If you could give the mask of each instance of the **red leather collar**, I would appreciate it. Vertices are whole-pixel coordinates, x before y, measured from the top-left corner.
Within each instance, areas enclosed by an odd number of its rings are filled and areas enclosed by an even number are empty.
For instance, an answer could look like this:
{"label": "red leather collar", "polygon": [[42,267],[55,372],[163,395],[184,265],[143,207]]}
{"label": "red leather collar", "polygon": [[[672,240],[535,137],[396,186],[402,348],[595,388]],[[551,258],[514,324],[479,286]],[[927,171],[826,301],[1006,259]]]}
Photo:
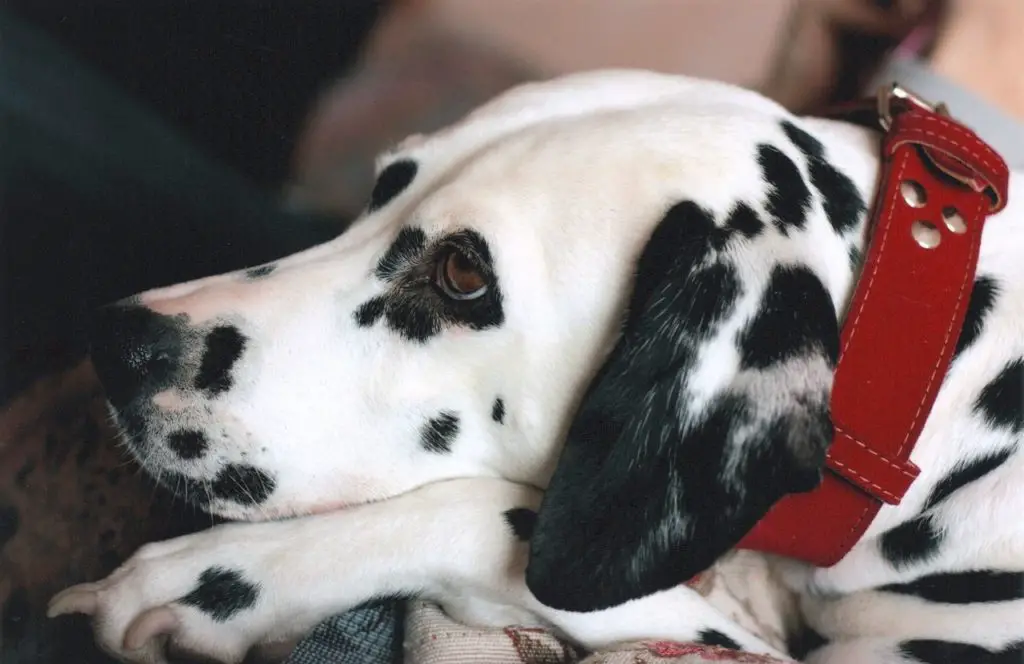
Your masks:
{"label": "red leather collar", "polygon": [[[821,485],[811,492],[787,495],[747,534],[737,547],[785,555],[822,567],[834,565],[856,544],[883,504],[899,504],[920,471],[909,459],[952,357],[972,288],[984,220],[1006,205],[1009,170],[1000,156],[968,129],[910,93],[896,87],[882,90],[872,105],[872,122],[884,128],[878,196],[871,217],[871,235],[861,274],[842,329],[831,403],[835,432]],[[842,110],[838,117],[853,119],[867,108],[862,103]]]}

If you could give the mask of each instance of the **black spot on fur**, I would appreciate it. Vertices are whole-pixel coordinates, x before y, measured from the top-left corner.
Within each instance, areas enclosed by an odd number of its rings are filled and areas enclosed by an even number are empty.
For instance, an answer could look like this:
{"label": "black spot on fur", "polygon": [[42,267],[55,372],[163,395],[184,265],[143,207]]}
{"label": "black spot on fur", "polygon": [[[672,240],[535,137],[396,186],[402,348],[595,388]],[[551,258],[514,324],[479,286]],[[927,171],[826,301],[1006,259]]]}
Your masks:
{"label": "black spot on fur", "polygon": [[511,508],[503,513],[504,519],[515,537],[522,542],[526,542],[530,540],[533,532],[537,517],[536,511],[528,508]]}
{"label": "black spot on fur", "polygon": [[[400,292],[382,300],[383,308],[377,317],[383,316],[388,328],[409,340],[424,343],[438,335],[444,328],[443,310],[409,292]],[[363,312],[361,308],[358,313],[372,314],[377,311]]]}
{"label": "black spot on fur", "polygon": [[420,227],[403,227],[392,244],[378,262],[374,273],[381,281],[392,281],[400,272],[422,256],[426,247],[426,234]]}
{"label": "black spot on fur", "polygon": [[[484,238],[473,230],[464,230],[448,235],[427,248],[425,236],[421,237],[412,229],[404,240],[401,234],[379,263],[376,271],[378,276],[392,284],[388,292],[373,298],[359,306],[353,314],[356,325],[368,328],[383,319],[389,329],[410,340],[425,343],[448,327],[461,326],[476,330],[481,330],[500,326],[504,321],[501,292],[492,264],[490,251]],[[455,300],[447,297],[435,283],[435,267],[441,251],[453,246],[465,254],[483,274],[489,286],[483,296],[470,300]]]}
{"label": "black spot on fur", "polygon": [[862,265],[863,257],[862,251],[855,246],[851,245],[848,249],[848,258],[851,270],[855,275],[859,272]]}
{"label": "black spot on fur", "polygon": [[825,152],[824,145],[814,137],[788,120],[783,120],[779,123],[784,132],[790,140],[808,159],[821,160],[825,159]]}
{"label": "black spot on fur", "polygon": [[0,550],[1,552],[5,544],[9,541],[17,534],[20,522],[18,509],[13,505],[0,505]]}
{"label": "black spot on fur", "polygon": [[250,280],[257,280],[267,276],[274,272],[277,266],[274,264],[267,264],[249,269],[245,273],[245,277]]}
{"label": "black spot on fur", "polygon": [[220,471],[212,483],[212,492],[216,497],[234,502],[244,506],[257,505],[265,502],[276,487],[276,482],[272,477],[263,471],[252,466],[243,464],[229,464]]}
{"label": "black spot on fur", "polygon": [[[729,241],[738,235],[748,239],[758,236],[763,230],[765,225],[756,212],[746,203],[740,202],[733,207],[722,227],[716,226],[712,213],[692,201],[687,200],[675,204],[668,210],[656,229],[642,259],[649,267],[651,273],[660,274],[657,265],[667,265],[673,258],[672,249],[686,248],[694,262],[703,254],[724,249]],[[637,270],[644,273],[645,269],[642,264]],[[655,250],[654,245],[659,245],[660,250]]]}
{"label": "black spot on fur", "polygon": [[931,602],[951,604],[964,604],[1011,601],[1024,598],[1024,572],[985,571],[975,571],[933,574],[908,583],[883,586],[878,590],[885,592],[916,596]]}
{"label": "black spot on fur", "polygon": [[446,411],[440,413],[437,417],[430,419],[422,428],[420,434],[421,445],[425,450],[435,453],[446,453],[451,451],[452,444],[459,431],[459,419],[456,414]]}
{"label": "black spot on fur", "polygon": [[202,432],[195,430],[181,430],[173,433],[168,436],[167,443],[168,448],[180,458],[186,460],[196,459],[202,456],[208,448],[208,441],[206,437]]}
{"label": "black spot on fur", "polygon": [[384,313],[387,307],[387,301],[384,296],[379,296],[370,299],[358,307],[354,313],[354,318],[358,327],[369,327],[375,324],[381,317]]}
{"label": "black spot on fur", "polygon": [[1019,358],[1012,361],[989,383],[982,390],[974,405],[975,412],[985,419],[990,426],[998,428],[1008,428],[1016,433],[1024,430],[1024,359]]}
{"label": "black spot on fur", "polygon": [[225,622],[241,612],[254,606],[259,596],[259,586],[245,580],[239,571],[226,569],[222,567],[210,567],[201,573],[197,587],[179,600],[180,603],[194,607],[209,615],[215,622]]}
{"label": "black spot on fur", "polygon": [[796,147],[803,152],[808,162],[811,183],[821,196],[826,215],[835,232],[842,234],[854,228],[866,211],[866,204],[852,181],[826,160],[824,146],[815,138],[785,119],[781,124],[783,130]]}
{"label": "black spot on fur", "polygon": [[747,328],[740,334],[741,365],[745,368],[763,369],[799,356],[814,353],[823,353],[831,366],[835,366],[838,353],[839,333],[835,311],[828,293],[819,278],[806,267],[777,266],[772,272],[761,302],[761,308]]}
{"label": "black spot on fur", "polygon": [[930,516],[926,515],[921,515],[899,525],[893,528],[882,535],[880,541],[881,553],[886,560],[896,568],[902,568],[928,560],[937,553],[942,542],[943,537]]}
{"label": "black spot on fur", "polygon": [[720,647],[738,651],[742,650],[739,644],[731,638],[718,630],[708,628],[701,631],[697,638],[697,643],[705,645]]}
{"label": "black spot on fur", "polygon": [[196,389],[206,391],[213,396],[220,394],[230,389],[233,382],[231,372],[234,365],[243,353],[246,343],[245,337],[233,326],[218,326],[208,333],[205,340],[205,347],[202,357],[199,370],[194,383]]}
{"label": "black spot on fur", "polygon": [[899,653],[921,664],[1020,664],[1024,653],[1024,642],[1016,642],[1001,650],[991,650],[976,645],[938,640],[921,640],[903,641],[899,646]]}
{"label": "black spot on fur", "polygon": [[368,207],[368,212],[373,212],[381,208],[399,195],[411,184],[418,170],[418,166],[416,162],[409,159],[400,159],[386,166],[379,175],[372,190]]}
{"label": "black spot on fur", "polygon": [[776,147],[762,143],[758,148],[757,159],[763,173],[764,180],[769,187],[766,204],[766,211],[770,214],[775,225],[783,234],[788,235],[791,229],[803,229],[806,225],[806,218],[810,203],[810,192],[804,179],[794,162]]}
{"label": "black spot on fur", "polygon": [[982,478],[1002,465],[1013,453],[1013,449],[1005,449],[982,457],[958,464],[950,473],[935,485],[925,505],[926,510],[933,507],[966,485]]}
{"label": "black spot on fur", "polygon": [[990,277],[984,276],[976,279],[973,285],[960,335],[959,335],[953,356],[954,360],[958,356],[974,342],[982,331],[987,317],[993,308],[999,292],[998,284]]}
{"label": "black spot on fur", "polygon": [[498,397],[493,402],[491,413],[492,420],[498,423],[504,423],[505,413],[505,406],[502,398]]}
{"label": "black spot on fur", "polygon": [[740,234],[747,239],[751,239],[759,235],[763,230],[765,225],[756,212],[747,204],[740,202],[735,205],[731,211],[725,223],[725,230],[729,232],[728,235],[735,232]]}

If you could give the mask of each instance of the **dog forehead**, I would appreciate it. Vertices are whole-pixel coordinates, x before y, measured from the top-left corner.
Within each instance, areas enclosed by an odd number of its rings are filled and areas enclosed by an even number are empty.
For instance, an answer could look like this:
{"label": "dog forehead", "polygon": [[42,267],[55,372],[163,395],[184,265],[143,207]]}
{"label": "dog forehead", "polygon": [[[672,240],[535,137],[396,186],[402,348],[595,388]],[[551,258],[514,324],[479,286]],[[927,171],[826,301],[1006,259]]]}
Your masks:
{"label": "dog forehead", "polygon": [[[568,200],[577,210],[582,202],[569,200],[573,188],[592,194],[600,187],[603,195],[592,200],[606,206],[609,197],[617,194],[637,201],[651,188],[642,186],[644,181],[669,185],[674,181],[715,180],[730,171],[732,162],[751,159],[751,146],[769,137],[779,140],[777,120],[788,115],[779,105],[747,90],[722,83],[629,70],[615,70],[580,74],[514,88],[474,111],[453,126],[414,142],[400,155],[393,153],[385,160],[408,159],[418,163],[428,194],[426,209],[500,199],[503,193],[515,201],[536,203],[525,196],[532,191],[556,204]],[[703,185],[694,187],[714,199],[714,192]],[[635,186],[625,188],[614,185],[631,180]],[[730,204],[734,197],[723,193],[723,204]]]}
{"label": "dog forehead", "polygon": [[[411,217],[433,233],[468,226],[490,235],[537,233],[542,241],[553,234],[578,231],[585,224],[586,239],[615,241],[630,230],[647,231],[676,202],[692,199],[714,213],[729,211],[740,199],[761,197],[764,184],[755,146],[781,139],[777,115],[744,112],[700,113],[672,101],[626,109],[601,109],[569,118],[557,118],[530,124],[491,141],[461,161],[451,165],[419,202]],[[421,169],[431,170],[431,154],[420,157]]]}

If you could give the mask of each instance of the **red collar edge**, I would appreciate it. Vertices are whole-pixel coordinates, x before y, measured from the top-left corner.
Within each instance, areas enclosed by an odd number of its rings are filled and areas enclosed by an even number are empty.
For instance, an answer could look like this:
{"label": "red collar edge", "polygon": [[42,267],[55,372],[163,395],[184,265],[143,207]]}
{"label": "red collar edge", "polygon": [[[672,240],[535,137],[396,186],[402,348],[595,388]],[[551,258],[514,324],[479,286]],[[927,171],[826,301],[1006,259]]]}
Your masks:
{"label": "red collar edge", "polygon": [[882,88],[877,97],[837,109],[830,117],[852,121],[868,120],[883,128],[881,169],[875,202],[869,219],[870,237],[861,272],[843,326],[831,402],[835,433],[820,486],[810,492],[786,495],[740,542],[738,548],[783,555],[826,568],[838,562],[857,544],[883,504],[898,505],[921,471],[909,460],[951,361],[962,326],[976,270],[984,219],[1006,206],[1009,170],[1002,157],[970,130],[950,117],[943,106],[933,106],[896,85]]}

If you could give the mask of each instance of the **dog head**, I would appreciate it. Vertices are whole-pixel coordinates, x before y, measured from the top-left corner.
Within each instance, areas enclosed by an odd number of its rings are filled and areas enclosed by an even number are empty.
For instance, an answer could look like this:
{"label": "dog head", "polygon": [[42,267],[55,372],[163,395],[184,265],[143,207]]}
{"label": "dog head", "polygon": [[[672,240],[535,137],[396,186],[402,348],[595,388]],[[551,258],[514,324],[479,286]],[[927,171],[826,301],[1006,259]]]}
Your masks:
{"label": "dog head", "polygon": [[[96,318],[92,356],[130,451],[157,480],[216,514],[245,520],[310,513],[387,498],[434,481],[481,474],[550,487],[537,522],[527,579],[540,600],[566,608],[597,608],[679,582],[730,546],[783,494],[816,485],[831,432],[827,405],[838,336],[836,319],[852,277],[848,250],[864,212],[857,185],[827,163],[823,144],[791,123],[782,109],[757,95],[722,84],[637,72],[600,72],[518,87],[437,134],[412,138],[380,159],[376,185],[364,215],[335,240],[270,265],[143,293],[104,309]],[[847,149],[863,191],[871,175],[867,149]],[[837,146],[865,140],[850,132]]]}

